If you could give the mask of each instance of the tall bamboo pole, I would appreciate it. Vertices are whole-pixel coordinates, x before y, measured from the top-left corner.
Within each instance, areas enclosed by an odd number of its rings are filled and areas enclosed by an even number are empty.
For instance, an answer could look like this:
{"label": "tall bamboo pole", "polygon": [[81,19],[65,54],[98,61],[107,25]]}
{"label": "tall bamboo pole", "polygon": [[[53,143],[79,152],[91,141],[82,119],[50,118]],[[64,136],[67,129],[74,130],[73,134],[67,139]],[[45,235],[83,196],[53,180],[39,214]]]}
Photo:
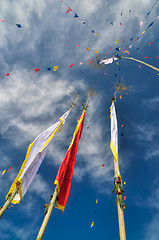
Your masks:
{"label": "tall bamboo pole", "polygon": [[[124,218],[124,214],[123,210],[120,206],[119,201],[117,202],[118,216],[119,228],[120,240],[126,240],[125,225]],[[116,161],[114,157],[114,172],[115,174],[114,173],[115,177],[117,173],[116,165]],[[120,196],[118,195],[118,193],[116,197]]]}
{"label": "tall bamboo pole", "polygon": [[[14,190],[10,196],[11,197],[8,197],[3,206],[0,210],[0,220],[1,218],[6,210],[7,210],[9,205],[10,205],[11,201],[13,200],[19,189],[20,185],[19,181],[17,181],[16,186]],[[76,103],[79,97],[79,96],[78,94],[75,100],[72,104],[69,110],[70,112]],[[53,137],[61,126],[62,124],[62,123],[61,121],[54,132],[53,131],[52,137]]]}
{"label": "tall bamboo pole", "polygon": [[2,217],[4,213],[7,209],[13,199],[17,193],[19,189],[19,186],[16,186],[16,187],[9,198],[7,199],[0,211],[0,220],[1,218]]}
{"label": "tall bamboo pole", "polygon": [[135,61],[145,65],[159,72],[159,68],[153,66],[144,62],[134,58],[130,57],[124,57],[120,56],[119,59],[122,58],[123,59],[127,59]]}
{"label": "tall bamboo pole", "polygon": [[[48,210],[45,216],[42,224],[37,237],[36,240],[41,240],[45,231],[47,225],[51,215],[52,211],[58,195],[58,191],[57,187],[56,187],[52,198],[48,207]],[[84,107],[82,108],[85,110],[87,109],[88,105],[88,104],[90,97],[91,96],[95,94],[95,90],[94,92],[93,89],[88,92],[89,93],[87,101]],[[74,102],[71,107],[70,109],[72,109],[72,108],[75,104],[75,102]],[[79,95],[78,97],[76,99],[78,99]],[[74,100],[76,101],[78,100]]]}
{"label": "tall bamboo pole", "polygon": [[57,187],[56,187],[52,198],[49,205],[48,210],[45,216],[42,224],[37,237],[36,240],[41,240],[43,236],[45,230],[51,215],[56,199],[58,194],[58,190]]}

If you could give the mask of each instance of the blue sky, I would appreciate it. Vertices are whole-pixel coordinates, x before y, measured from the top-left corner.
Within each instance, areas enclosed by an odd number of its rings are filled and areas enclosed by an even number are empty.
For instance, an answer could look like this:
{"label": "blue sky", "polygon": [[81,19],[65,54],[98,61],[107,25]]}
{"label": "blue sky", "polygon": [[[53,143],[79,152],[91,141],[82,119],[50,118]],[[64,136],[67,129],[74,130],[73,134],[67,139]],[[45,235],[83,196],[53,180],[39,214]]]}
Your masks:
{"label": "blue sky", "polygon": [[[122,100],[117,96],[116,108],[119,131],[119,159],[121,175],[126,183],[124,187],[126,198],[125,220],[127,240],[158,240],[159,230],[158,164],[159,152],[158,148],[159,140],[159,115],[158,111],[159,101],[158,89],[159,85],[159,77],[157,72],[143,65],[139,68],[139,64],[130,60],[122,59],[111,64],[104,66],[104,70],[96,69],[88,62],[94,57],[93,50],[98,51],[101,59],[118,54],[116,47],[123,49],[128,44],[132,44],[131,48],[127,48],[130,54],[125,53],[121,56],[131,56],[157,67],[159,66],[158,42],[148,45],[153,41],[159,39],[158,20],[148,29],[149,24],[155,20],[159,14],[159,2],[155,5],[149,16],[145,18],[155,1],[145,0],[139,0],[107,1],[97,0],[67,1],[67,3],[98,35],[92,34],[90,29],[75,18],[72,12],[66,14],[67,7],[61,1],[41,0],[24,1],[16,0],[1,0],[0,7],[0,18],[12,23],[18,23],[22,25],[21,30],[12,24],[0,22],[0,42],[1,52],[0,59],[1,63],[0,74],[10,73],[10,76],[0,76],[0,158],[0,171],[12,166],[12,170],[1,177],[0,199],[2,205],[10,187],[18,173],[25,156],[29,144],[44,130],[57,121],[62,114],[68,110],[73,100],[70,94],[74,91],[81,94],[78,107],[73,109],[66,121],[64,128],[52,141],[45,158],[31,186],[21,202],[5,212],[0,225],[0,239],[7,240],[31,240],[36,238],[44,216],[44,204],[49,202],[49,197],[54,191],[54,181],[59,167],[65,155],[72,138],[76,123],[81,113],[81,104],[85,103],[87,98],[85,94],[88,89],[94,87],[97,92],[97,97],[91,98],[87,112],[81,140],[79,146],[74,175],[70,195],[63,215],[60,210],[54,209],[44,235],[43,239],[59,238],[57,240],[68,239],[119,239],[117,211],[115,204],[115,194],[111,193],[113,186],[113,157],[109,147],[110,141],[110,124],[109,109],[115,85],[120,79],[114,75],[120,76],[127,86],[133,86],[133,91],[122,95]],[[136,42],[131,43],[129,39],[133,36],[141,21],[145,22],[135,36],[138,37],[146,29],[141,38]],[[51,66],[60,66],[56,72],[45,70]],[[42,68],[38,73],[34,75],[34,68]],[[92,221],[94,221],[94,227],[90,228]],[[153,59],[144,59],[148,55]],[[75,65],[71,68],[67,68],[71,64]],[[98,197],[99,203],[95,204]],[[135,50],[140,46],[141,50]],[[85,62],[81,66],[80,62]],[[79,43],[80,47],[76,47]]]}

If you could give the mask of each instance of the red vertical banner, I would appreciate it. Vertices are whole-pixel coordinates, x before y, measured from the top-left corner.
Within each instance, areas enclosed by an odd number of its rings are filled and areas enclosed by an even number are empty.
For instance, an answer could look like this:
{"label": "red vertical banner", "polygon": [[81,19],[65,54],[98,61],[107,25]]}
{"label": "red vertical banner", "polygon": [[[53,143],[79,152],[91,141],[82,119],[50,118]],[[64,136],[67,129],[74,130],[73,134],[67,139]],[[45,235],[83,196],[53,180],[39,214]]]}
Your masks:
{"label": "red vertical banner", "polygon": [[76,157],[78,146],[79,141],[81,137],[84,122],[85,114],[85,110],[84,110],[78,121],[72,140],[72,141],[68,149],[64,159],[60,167],[55,180],[54,184],[57,185],[58,191],[58,199],[56,203],[57,208],[62,209],[60,210],[64,211],[69,195],[72,182],[72,180],[74,169]]}

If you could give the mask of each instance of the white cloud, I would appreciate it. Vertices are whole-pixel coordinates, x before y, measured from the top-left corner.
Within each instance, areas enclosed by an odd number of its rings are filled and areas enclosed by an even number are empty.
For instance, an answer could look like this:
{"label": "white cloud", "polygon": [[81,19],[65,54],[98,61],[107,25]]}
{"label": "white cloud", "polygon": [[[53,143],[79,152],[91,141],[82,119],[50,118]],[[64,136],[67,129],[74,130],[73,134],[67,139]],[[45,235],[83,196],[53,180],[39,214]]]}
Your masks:
{"label": "white cloud", "polygon": [[145,227],[144,236],[144,240],[150,240],[148,239],[154,240],[158,240],[159,232],[159,214],[156,214],[151,222],[152,223],[147,224]]}

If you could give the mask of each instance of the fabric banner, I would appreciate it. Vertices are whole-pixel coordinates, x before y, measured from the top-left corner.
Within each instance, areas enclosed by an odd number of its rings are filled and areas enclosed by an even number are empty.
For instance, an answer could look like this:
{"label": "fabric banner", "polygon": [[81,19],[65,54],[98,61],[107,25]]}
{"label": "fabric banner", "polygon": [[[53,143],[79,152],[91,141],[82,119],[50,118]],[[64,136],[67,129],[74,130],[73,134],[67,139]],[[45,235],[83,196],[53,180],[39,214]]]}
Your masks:
{"label": "fabric banner", "polygon": [[20,201],[27,191],[33,180],[44,158],[49,145],[51,141],[56,134],[62,130],[64,124],[66,119],[70,112],[70,110],[61,116],[61,117],[59,121],[44,131],[29,145],[25,159],[19,172],[8,193],[6,197],[8,199],[8,195],[14,191],[17,182],[20,182],[20,187],[18,193],[17,193],[12,201],[13,204],[16,204],[20,202]]}
{"label": "fabric banner", "polygon": [[109,59],[104,59],[100,61],[100,65],[102,63],[106,64],[110,64],[114,62],[116,60],[118,60],[118,58],[107,58]]}
{"label": "fabric banner", "polygon": [[64,211],[67,201],[70,191],[72,180],[75,163],[78,146],[79,141],[81,137],[84,122],[85,114],[85,110],[84,110],[78,121],[72,140],[72,141],[68,149],[64,159],[60,167],[54,183],[56,186],[57,184],[58,192],[58,199],[56,203],[56,207]]}
{"label": "fabric banner", "polygon": [[118,154],[118,133],[117,118],[116,116],[115,105],[113,101],[112,104],[110,108],[110,113],[111,111],[110,115],[111,121],[111,138],[110,147],[114,156],[114,157],[116,164],[116,169],[117,173],[121,173],[119,171]]}

